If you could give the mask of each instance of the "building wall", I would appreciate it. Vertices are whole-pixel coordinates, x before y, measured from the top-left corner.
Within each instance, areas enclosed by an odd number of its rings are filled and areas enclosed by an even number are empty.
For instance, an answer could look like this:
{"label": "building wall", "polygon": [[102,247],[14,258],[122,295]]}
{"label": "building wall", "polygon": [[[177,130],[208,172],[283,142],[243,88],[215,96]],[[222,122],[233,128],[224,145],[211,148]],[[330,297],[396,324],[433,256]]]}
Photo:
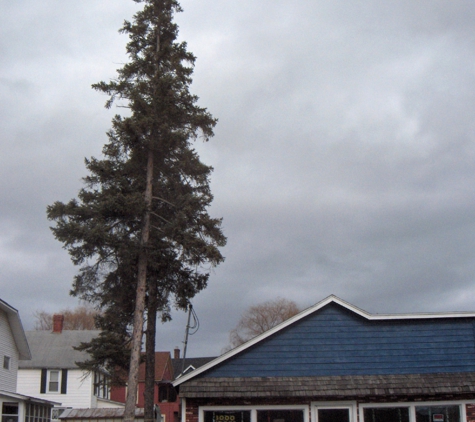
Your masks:
{"label": "building wall", "polygon": [[467,404],[466,407],[466,412],[467,422],[475,422],[475,404]]}
{"label": "building wall", "polygon": [[[228,410],[275,409],[302,407],[305,415],[307,422],[318,422],[318,408],[348,408],[350,413],[350,422],[367,422],[362,415],[364,406],[375,407],[403,407],[434,406],[453,405],[460,406],[460,422],[475,422],[475,400],[473,396],[462,400],[454,400],[452,396],[432,398],[426,397],[379,397],[375,397],[357,400],[333,401],[322,401],[317,398],[292,398],[284,399],[280,398],[256,399],[185,399],[180,422],[203,422],[202,415],[200,409],[224,411]],[[414,413],[410,418],[410,422],[415,422]],[[446,420],[443,422],[451,422]]]}
{"label": "building wall", "polygon": [[475,351],[474,318],[439,318],[392,320],[369,320],[337,304],[333,303],[298,321],[211,369],[203,376],[210,377],[248,377],[362,375],[436,373],[475,372]]}
{"label": "building wall", "polygon": [[[3,311],[0,310],[0,389],[9,392],[16,392],[17,388],[17,376],[19,355],[8,319],[7,314]],[[9,369],[3,369],[4,356],[10,357],[10,365]]]}
{"label": "building wall", "polygon": [[[159,402],[158,397],[158,385],[155,385],[154,396],[154,404],[158,404],[160,406],[161,412],[165,417],[164,422],[177,422],[179,410],[179,400],[178,396],[175,402]],[[126,387],[122,386],[116,386],[111,389],[111,400],[119,402],[125,403],[126,395]],[[137,403],[137,407],[142,408],[144,407],[144,396],[145,382],[139,382],[138,387]]]}
{"label": "building wall", "polygon": [[115,408],[122,408],[124,407],[124,403],[114,402],[110,400],[99,398],[97,398],[97,401],[96,408],[108,408],[106,409]]}
{"label": "building wall", "polygon": [[18,372],[18,392],[22,394],[43,399],[61,403],[61,407],[86,408],[94,408],[97,404],[97,399],[93,394],[93,381],[90,374],[85,374],[82,370],[69,369],[67,377],[67,394],[51,393],[40,393],[41,381],[41,369],[20,369]]}
{"label": "building wall", "polygon": [[126,387],[124,386],[112,386],[111,389],[111,395],[110,393],[111,400],[118,402],[125,403],[126,399]]}

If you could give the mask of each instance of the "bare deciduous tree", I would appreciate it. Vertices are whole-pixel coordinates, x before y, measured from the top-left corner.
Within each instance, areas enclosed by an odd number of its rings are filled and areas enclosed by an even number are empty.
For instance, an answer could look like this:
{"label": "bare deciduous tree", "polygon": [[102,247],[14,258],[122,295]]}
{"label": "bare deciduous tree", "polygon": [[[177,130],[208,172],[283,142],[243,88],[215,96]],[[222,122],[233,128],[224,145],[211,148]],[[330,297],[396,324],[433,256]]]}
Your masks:
{"label": "bare deciduous tree", "polygon": [[[85,305],[81,305],[73,309],[65,309],[54,313],[64,315],[63,329],[68,330],[92,330],[96,329],[95,318],[98,313],[94,308]],[[52,330],[53,326],[53,313],[37,310],[33,315],[36,320],[34,330]]]}
{"label": "bare deciduous tree", "polygon": [[300,309],[294,301],[282,298],[278,298],[248,308],[235,328],[230,333],[230,345],[224,350],[226,351],[236,347],[272,328],[300,312]]}

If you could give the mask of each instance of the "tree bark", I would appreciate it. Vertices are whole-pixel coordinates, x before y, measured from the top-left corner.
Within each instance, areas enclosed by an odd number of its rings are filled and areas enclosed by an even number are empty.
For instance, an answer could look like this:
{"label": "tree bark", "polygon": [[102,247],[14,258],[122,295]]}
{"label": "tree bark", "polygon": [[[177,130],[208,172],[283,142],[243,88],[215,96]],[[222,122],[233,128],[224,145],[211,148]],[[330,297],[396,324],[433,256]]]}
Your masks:
{"label": "tree bark", "polygon": [[141,237],[141,247],[138,259],[138,268],[136,298],[131,349],[127,394],[124,412],[124,422],[130,422],[134,421],[137,398],[138,374],[139,370],[143,333],[146,286],[148,255],[147,250],[150,231],[150,214],[153,192],[152,186],[153,176],[153,159],[154,157],[152,145],[149,145],[147,164],[146,187],[144,197],[146,206]]}
{"label": "tree bark", "polygon": [[157,284],[153,281],[149,286],[148,293],[147,316],[146,343],[146,364],[145,379],[144,402],[144,422],[154,422],[154,416],[155,381],[155,347],[156,329],[157,309],[158,305],[157,294]]}

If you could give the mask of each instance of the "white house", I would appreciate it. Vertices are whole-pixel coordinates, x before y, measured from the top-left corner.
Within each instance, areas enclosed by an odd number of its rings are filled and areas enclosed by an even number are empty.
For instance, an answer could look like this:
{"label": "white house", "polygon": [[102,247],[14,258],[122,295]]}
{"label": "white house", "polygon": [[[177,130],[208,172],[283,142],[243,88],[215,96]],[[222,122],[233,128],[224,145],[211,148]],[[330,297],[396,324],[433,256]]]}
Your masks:
{"label": "white house", "polygon": [[31,358],[31,354],[19,315],[18,311],[7,303],[0,299],[0,402],[1,418],[2,422],[50,422],[51,409],[55,403],[49,400],[40,399],[17,393],[17,379],[19,362],[22,362]]}
{"label": "white house", "polygon": [[112,408],[123,407],[123,403],[111,402],[110,397],[109,376],[105,373],[92,373],[81,370],[75,363],[86,360],[88,354],[73,349],[83,342],[88,342],[98,335],[100,331],[92,330],[63,330],[63,315],[54,315],[53,331],[27,331],[26,336],[31,349],[32,359],[28,361],[20,361],[18,375],[18,391],[24,394],[61,403],[60,407],[55,410],[55,417],[59,416],[64,408]]}

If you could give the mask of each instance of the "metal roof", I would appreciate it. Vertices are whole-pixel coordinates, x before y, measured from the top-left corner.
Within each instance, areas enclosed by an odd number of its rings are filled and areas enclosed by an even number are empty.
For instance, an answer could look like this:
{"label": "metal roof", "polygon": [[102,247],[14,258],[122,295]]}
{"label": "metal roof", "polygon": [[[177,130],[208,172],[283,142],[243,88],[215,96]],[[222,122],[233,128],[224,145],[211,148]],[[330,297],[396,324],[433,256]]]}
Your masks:
{"label": "metal roof", "polygon": [[19,369],[55,368],[62,369],[77,369],[76,362],[80,362],[85,360],[89,357],[86,352],[81,352],[73,349],[74,346],[78,346],[83,342],[88,342],[99,335],[100,330],[64,330],[60,333],[53,333],[49,331],[27,331],[26,334],[31,351],[31,360],[19,362]]}
{"label": "metal roof", "polygon": [[[67,419],[118,419],[123,417],[125,408],[99,408],[77,409],[67,409],[63,412],[59,418],[60,420]],[[143,418],[144,414],[144,408],[135,408],[135,418]]]}

